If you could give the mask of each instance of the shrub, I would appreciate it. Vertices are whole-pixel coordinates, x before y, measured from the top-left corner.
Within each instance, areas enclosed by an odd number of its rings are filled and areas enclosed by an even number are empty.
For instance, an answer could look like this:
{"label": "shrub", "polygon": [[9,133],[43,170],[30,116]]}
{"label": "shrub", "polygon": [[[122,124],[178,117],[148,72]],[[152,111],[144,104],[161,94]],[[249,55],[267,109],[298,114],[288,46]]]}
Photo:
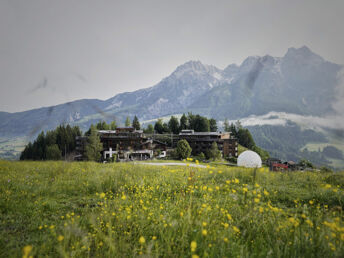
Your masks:
{"label": "shrub", "polygon": [[177,153],[178,158],[185,159],[189,157],[190,157],[192,150],[189,144],[185,139],[178,141],[176,151],[176,155]]}

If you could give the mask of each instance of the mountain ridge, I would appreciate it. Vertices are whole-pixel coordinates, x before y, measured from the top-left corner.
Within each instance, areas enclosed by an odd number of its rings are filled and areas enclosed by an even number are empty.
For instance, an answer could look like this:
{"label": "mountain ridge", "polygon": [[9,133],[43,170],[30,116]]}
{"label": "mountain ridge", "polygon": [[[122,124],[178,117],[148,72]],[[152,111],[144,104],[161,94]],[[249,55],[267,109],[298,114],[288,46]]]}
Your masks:
{"label": "mountain ridge", "polygon": [[343,87],[338,76],[343,69],[343,65],[332,63],[311,51],[308,47],[304,46],[300,48],[289,48],[283,57],[275,57],[268,55],[247,57],[240,65],[230,64],[223,69],[197,61],[191,60],[179,66],[169,75],[165,77],[158,83],[150,87],[141,89],[131,92],[120,93],[106,100],[92,99],[83,99],[52,106],[12,113],[6,112],[0,112],[0,136],[9,138],[24,136],[35,137],[39,132],[53,129],[60,124],[67,123],[80,126],[82,130],[86,130],[91,124],[103,120],[109,122],[115,118],[118,122],[123,122],[127,116],[132,117],[136,115],[141,120],[149,120],[169,115],[192,112],[222,120],[226,118],[233,120],[255,115],[263,115],[273,111],[309,116],[329,116],[339,112],[333,105],[338,99],[338,87]]}

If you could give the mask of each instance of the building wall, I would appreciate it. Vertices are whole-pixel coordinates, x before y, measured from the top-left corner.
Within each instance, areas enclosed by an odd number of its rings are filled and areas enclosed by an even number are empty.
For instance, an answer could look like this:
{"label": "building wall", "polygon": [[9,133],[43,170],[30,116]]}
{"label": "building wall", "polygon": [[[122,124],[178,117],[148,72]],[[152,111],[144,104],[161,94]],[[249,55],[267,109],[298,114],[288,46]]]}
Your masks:
{"label": "building wall", "polygon": [[[100,131],[100,138],[103,145],[103,150],[109,150],[111,147],[113,151],[117,150],[122,151],[149,150],[167,150],[167,145],[152,137],[148,137],[140,131],[127,130],[127,128],[123,128],[117,131]],[[216,142],[219,149],[223,154],[224,157],[237,157],[237,150],[238,144],[236,138],[231,138],[229,133],[193,133],[174,135],[170,137],[172,141],[171,145],[175,148],[178,141],[182,139],[187,140],[192,150],[193,155],[196,155],[202,152],[205,153],[211,149],[213,142]],[[77,149],[81,155],[83,154],[85,146],[87,143],[87,137],[77,137],[76,140]]]}
{"label": "building wall", "polygon": [[228,133],[221,134],[221,133],[215,134],[217,133],[208,133],[210,134],[203,133],[201,134],[196,133],[192,134],[179,134],[179,140],[184,139],[187,141],[192,149],[192,155],[196,155],[202,152],[205,153],[211,149],[213,142],[216,142],[219,149],[223,154],[224,157],[237,157],[237,150],[238,144],[236,139],[230,137]]}

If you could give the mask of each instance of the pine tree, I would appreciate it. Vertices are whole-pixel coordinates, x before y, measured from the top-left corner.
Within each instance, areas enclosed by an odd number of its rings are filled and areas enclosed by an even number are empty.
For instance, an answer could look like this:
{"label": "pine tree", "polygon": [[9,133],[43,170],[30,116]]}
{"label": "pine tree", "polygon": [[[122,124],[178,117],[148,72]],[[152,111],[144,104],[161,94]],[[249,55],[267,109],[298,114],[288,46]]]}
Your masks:
{"label": "pine tree", "polygon": [[135,116],[132,123],[132,127],[137,130],[140,130],[140,124],[138,119],[136,115]]}
{"label": "pine tree", "polygon": [[55,144],[47,146],[46,151],[46,159],[49,160],[61,160],[62,158],[61,152],[57,144]]}
{"label": "pine tree", "polygon": [[217,123],[215,119],[211,118],[210,120],[209,118],[209,122],[210,132],[216,132],[218,128],[217,125]]}
{"label": "pine tree", "polygon": [[130,127],[131,124],[130,119],[128,116],[125,121],[125,127]]}
{"label": "pine tree", "polygon": [[242,128],[242,124],[241,124],[240,120],[237,120],[235,124],[235,126],[237,130],[237,131]]}
{"label": "pine tree", "polygon": [[168,124],[169,130],[174,134],[179,134],[179,122],[177,118],[173,116],[171,116],[171,117]]}
{"label": "pine tree", "polygon": [[157,119],[159,120],[155,123],[154,128],[154,129],[158,134],[162,134],[164,131],[164,129],[162,119]]}
{"label": "pine tree", "polygon": [[227,117],[224,122],[224,131],[226,132],[230,132],[230,128],[229,123]]}
{"label": "pine tree", "polygon": [[198,115],[196,115],[193,120],[193,124],[192,129],[193,129],[197,132],[209,132],[210,130],[209,120],[205,117]]}
{"label": "pine tree", "polygon": [[151,134],[155,133],[154,132],[154,129],[152,125],[153,124],[148,124],[147,128],[145,130],[144,128],[144,133]]}
{"label": "pine tree", "polygon": [[105,121],[101,121],[97,123],[96,128],[99,130],[109,130],[110,128],[110,127]]}
{"label": "pine tree", "polygon": [[214,161],[221,158],[221,153],[216,142],[213,142],[210,150],[208,154],[209,159],[213,159]]}
{"label": "pine tree", "polygon": [[237,137],[238,133],[236,127],[232,122],[229,129],[229,132],[235,137]]}
{"label": "pine tree", "polygon": [[163,123],[163,132],[166,133],[170,133],[170,131],[169,127],[167,123]]}
{"label": "pine tree", "polygon": [[180,131],[183,130],[188,129],[188,120],[185,114],[184,113],[180,119]]}
{"label": "pine tree", "polygon": [[99,153],[103,150],[103,146],[100,140],[100,138],[94,126],[91,126],[90,135],[88,138],[88,142],[85,148],[85,155],[88,161],[100,161],[101,157],[101,153]]}
{"label": "pine tree", "polygon": [[255,145],[255,143],[251,134],[249,130],[244,128],[239,128],[237,132],[238,143],[243,146],[249,149],[252,149]]}
{"label": "pine tree", "polygon": [[110,125],[110,130],[116,130],[117,126],[116,120],[113,120]]}

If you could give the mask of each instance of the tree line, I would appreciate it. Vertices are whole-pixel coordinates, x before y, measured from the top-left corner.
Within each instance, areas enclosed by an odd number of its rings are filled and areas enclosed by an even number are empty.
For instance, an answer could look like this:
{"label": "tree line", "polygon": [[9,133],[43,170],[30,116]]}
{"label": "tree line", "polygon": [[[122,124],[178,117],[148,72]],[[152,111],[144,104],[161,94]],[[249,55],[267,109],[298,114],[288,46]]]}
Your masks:
{"label": "tree line", "polygon": [[[199,115],[195,115],[191,113],[186,114],[188,115],[183,114],[179,120],[176,116],[171,116],[168,122],[163,122],[163,120],[159,119],[155,122],[154,126],[151,124],[149,124],[143,129],[136,114],[131,122],[129,117],[126,117],[125,124],[124,122],[125,127],[132,127],[137,130],[141,130],[142,129],[144,133],[151,134],[155,133],[160,134],[168,133],[179,134],[183,130],[187,129],[191,129],[197,132],[216,132],[218,129],[217,122],[214,118],[209,119],[206,117]],[[104,120],[95,125],[98,130],[114,130],[118,127],[116,121],[112,121],[109,125]]]}
{"label": "tree line", "polygon": [[75,150],[76,146],[76,142],[75,140],[76,136],[81,136],[82,132],[78,126],[71,127],[70,125],[60,125],[54,130],[48,131],[45,133],[42,131],[32,143],[30,142],[27,144],[20,156],[20,160],[59,160],[71,153]]}
{"label": "tree line", "polygon": [[195,115],[191,113],[186,114],[188,115],[183,114],[179,120],[176,116],[171,116],[168,122],[163,122],[163,120],[159,119],[155,122],[154,126],[150,123],[143,131],[146,133],[156,133],[161,134],[168,133],[179,134],[183,130],[193,130],[197,132],[216,132],[218,128],[216,120],[212,118],[210,120],[206,117],[199,115]]}
{"label": "tree line", "polygon": [[228,120],[226,119],[225,118],[224,125],[224,131],[232,133],[230,134],[235,137],[240,145],[246,148],[254,151],[258,153],[263,160],[265,160],[269,158],[270,154],[266,151],[257,146],[254,140],[250,131],[242,126],[240,121],[238,120],[235,124],[233,123],[229,124]]}

